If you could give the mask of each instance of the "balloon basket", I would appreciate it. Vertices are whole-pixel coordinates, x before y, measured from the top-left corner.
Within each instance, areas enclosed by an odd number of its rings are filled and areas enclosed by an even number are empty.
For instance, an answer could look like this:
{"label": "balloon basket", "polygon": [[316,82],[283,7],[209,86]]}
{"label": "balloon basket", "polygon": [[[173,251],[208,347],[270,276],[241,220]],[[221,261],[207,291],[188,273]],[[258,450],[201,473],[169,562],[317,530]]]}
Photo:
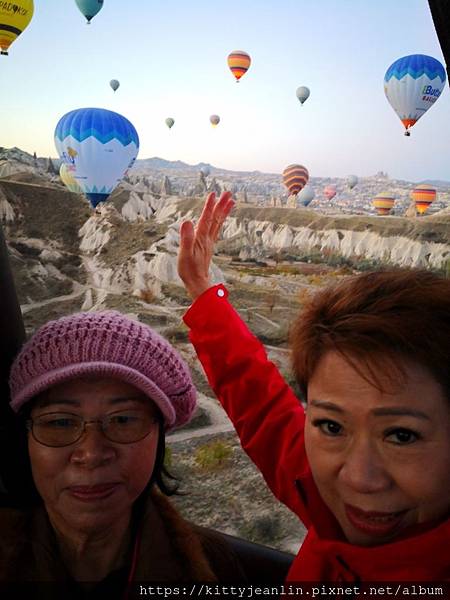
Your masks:
{"label": "balloon basket", "polygon": [[0,52],[1,56],[2,55],[8,56],[9,55],[8,52],[9,51],[3,50]]}

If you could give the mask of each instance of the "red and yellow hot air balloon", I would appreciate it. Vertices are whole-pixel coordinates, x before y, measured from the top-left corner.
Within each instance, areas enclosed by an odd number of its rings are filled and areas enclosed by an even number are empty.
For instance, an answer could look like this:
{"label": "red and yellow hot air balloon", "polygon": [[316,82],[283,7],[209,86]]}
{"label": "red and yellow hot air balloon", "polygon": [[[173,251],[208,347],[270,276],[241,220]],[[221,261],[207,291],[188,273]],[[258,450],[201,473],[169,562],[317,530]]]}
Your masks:
{"label": "red and yellow hot air balloon", "polygon": [[420,214],[424,214],[427,210],[430,205],[436,198],[436,192],[435,188],[429,185],[425,184],[419,184],[411,193],[411,198],[415,203],[416,211]]}
{"label": "red and yellow hot air balloon", "polygon": [[395,197],[392,193],[383,192],[376,195],[372,202],[372,203],[376,210],[378,215],[388,215],[390,212],[395,202]]}
{"label": "red and yellow hot air balloon", "polygon": [[251,59],[248,53],[243,51],[237,50],[230,53],[227,59],[228,65],[234,76],[239,83],[240,78],[246,73],[251,63]]}
{"label": "red and yellow hot air balloon", "polygon": [[0,55],[8,55],[8,50],[10,46],[25,29],[32,19],[34,8],[33,0],[16,0],[13,2],[0,2]]}
{"label": "red and yellow hot air balloon", "polygon": [[309,177],[308,170],[304,166],[297,164],[291,164],[284,169],[283,174],[283,182],[289,191],[290,195],[297,195],[301,191],[308,181]]}

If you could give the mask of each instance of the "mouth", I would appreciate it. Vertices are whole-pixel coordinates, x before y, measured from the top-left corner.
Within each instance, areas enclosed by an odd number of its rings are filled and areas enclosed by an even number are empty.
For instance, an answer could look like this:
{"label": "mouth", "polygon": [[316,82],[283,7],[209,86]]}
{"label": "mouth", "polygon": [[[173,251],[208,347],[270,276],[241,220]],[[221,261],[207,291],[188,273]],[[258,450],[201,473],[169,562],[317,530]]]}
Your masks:
{"label": "mouth", "polygon": [[104,499],[115,493],[119,486],[119,483],[107,483],[105,484],[101,484],[90,486],[72,486],[68,488],[69,493],[75,498],[82,501],[89,502]]}
{"label": "mouth", "polygon": [[345,504],[345,513],[350,524],[360,531],[373,536],[379,537],[383,537],[401,529],[402,527],[407,510],[392,512],[365,511],[350,505]]}

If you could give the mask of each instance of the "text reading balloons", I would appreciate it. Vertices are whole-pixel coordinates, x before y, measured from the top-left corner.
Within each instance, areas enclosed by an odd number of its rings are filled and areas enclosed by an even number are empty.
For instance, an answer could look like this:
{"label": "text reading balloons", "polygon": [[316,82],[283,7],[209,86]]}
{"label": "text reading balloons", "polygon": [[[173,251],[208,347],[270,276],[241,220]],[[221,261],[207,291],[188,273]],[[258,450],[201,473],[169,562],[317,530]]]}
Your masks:
{"label": "text reading balloons", "polygon": [[29,24],[33,15],[34,7],[33,0],[15,0],[14,2],[0,1],[0,47],[2,55],[8,55],[8,49],[10,46]]}
{"label": "text reading balloons", "polygon": [[220,121],[220,117],[217,115],[211,115],[210,117],[210,121],[213,127],[217,126],[218,125]]}
{"label": "text reading balloons", "polygon": [[77,5],[79,9],[86,18],[89,25],[91,20],[100,10],[103,6],[104,0],[75,0]]}
{"label": "text reading balloons", "polygon": [[393,194],[386,192],[382,192],[375,196],[372,203],[376,210],[379,215],[385,215],[389,214],[395,202],[395,197]]}
{"label": "text reading balloons", "polygon": [[82,194],[84,192],[73,177],[74,167],[63,162],[61,164],[59,174],[62,181],[69,190],[69,191]]}
{"label": "text reading balloons", "polygon": [[175,121],[174,119],[169,117],[165,119],[165,123],[169,129],[174,125]]}
{"label": "text reading balloons", "polygon": [[324,188],[324,194],[327,198],[328,200],[332,200],[336,194],[337,192],[336,187],[333,185],[329,185]]}
{"label": "text reading balloons", "polygon": [[113,90],[115,92],[120,86],[120,82],[118,80],[114,79],[113,78],[110,82],[110,86]]}
{"label": "text reading balloons", "polygon": [[297,196],[297,200],[305,206],[305,207],[309,205],[312,200],[313,200],[315,195],[314,191],[311,187],[307,186],[306,185],[300,192]]}
{"label": "text reading balloons", "polygon": [[309,174],[307,169],[303,166],[298,164],[293,164],[286,167],[283,172],[283,182],[289,191],[290,194],[297,195],[303,188],[306,184],[309,178]]}
{"label": "text reading balloons", "polygon": [[108,110],[96,108],[82,108],[70,112],[63,116],[58,123],[55,130],[55,144],[60,157],[72,170],[72,175],[94,208],[108,197],[122,179],[135,160],[139,150],[139,138],[134,126],[122,115]]}
{"label": "text reading balloons", "polygon": [[310,91],[308,87],[304,86],[299,86],[296,91],[296,95],[302,106],[306,100],[307,100],[310,95]]}
{"label": "text reading balloons", "polygon": [[251,63],[251,59],[248,53],[241,51],[237,50],[230,53],[227,59],[228,65],[234,76],[239,83],[240,78],[246,73]]}
{"label": "text reading balloons", "polygon": [[386,72],[384,79],[384,89],[387,99],[405,127],[405,135],[410,135],[409,130],[434,103],[439,97],[445,84],[446,76],[444,68],[440,62],[434,58],[426,55],[416,54],[403,57],[395,61]]}
{"label": "text reading balloons", "polygon": [[432,202],[436,199],[436,192],[435,188],[429,185],[425,184],[421,184],[416,187],[411,193],[411,197],[415,204],[416,209],[419,214],[424,214]]}
{"label": "text reading balloons", "polygon": [[358,182],[358,177],[354,175],[349,175],[347,181],[347,182],[349,189],[353,189],[356,185]]}

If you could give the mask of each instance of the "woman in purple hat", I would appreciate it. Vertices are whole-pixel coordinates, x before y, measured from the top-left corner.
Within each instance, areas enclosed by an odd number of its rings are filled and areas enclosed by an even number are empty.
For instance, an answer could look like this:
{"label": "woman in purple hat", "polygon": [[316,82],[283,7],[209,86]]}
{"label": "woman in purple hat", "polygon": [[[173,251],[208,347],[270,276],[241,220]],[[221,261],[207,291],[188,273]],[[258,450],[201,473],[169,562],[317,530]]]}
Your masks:
{"label": "woman in purple hat", "polygon": [[23,423],[24,479],[29,488],[21,510],[0,508],[0,582],[59,582],[72,592],[79,584],[95,589],[95,595],[106,589],[115,599],[133,591],[133,582],[233,581],[244,579],[239,561],[222,537],[184,521],[165,497],[173,492],[164,477],[165,432],[188,422],[195,408],[196,393],[187,365],[169,343],[149,327],[113,311],[81,313],[51,321],[39,329],[24,346],[13,364],[10,377],[11,406]]}

